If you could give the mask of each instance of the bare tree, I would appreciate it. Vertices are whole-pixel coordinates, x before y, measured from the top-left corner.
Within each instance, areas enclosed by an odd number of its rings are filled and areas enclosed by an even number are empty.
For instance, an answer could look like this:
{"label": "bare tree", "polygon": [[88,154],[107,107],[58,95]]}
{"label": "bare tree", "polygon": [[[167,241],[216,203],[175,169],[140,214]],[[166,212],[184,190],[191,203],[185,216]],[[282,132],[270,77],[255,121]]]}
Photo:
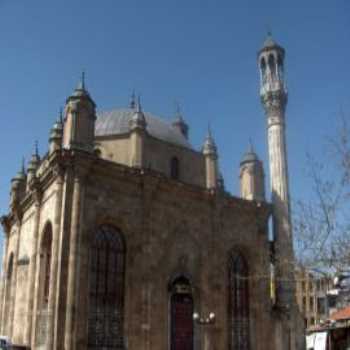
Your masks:
{"label": "bare tree", "polygon": [[297,201],[294,205],[294,213],[293,220],[295,240],[295,249],[298,263],[310,269],[339,271],[350,268],[350,127],[347,119],[342,115],[340,126],[333,137],[327,138],[326,147],[327,151],[324,159],[318,160],[307,154],[308,168],[312,186],[313,199],[308,201]]}

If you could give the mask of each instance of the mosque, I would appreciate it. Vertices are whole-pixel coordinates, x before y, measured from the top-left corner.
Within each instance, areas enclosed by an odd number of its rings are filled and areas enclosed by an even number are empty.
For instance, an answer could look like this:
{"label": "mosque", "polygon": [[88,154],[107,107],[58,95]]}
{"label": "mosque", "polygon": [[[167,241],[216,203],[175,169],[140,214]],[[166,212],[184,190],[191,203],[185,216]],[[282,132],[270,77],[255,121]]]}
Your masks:
{"label": "mosque", "polygon": [[[285,50],[269,36],[258,53],[258,67],[260,75],[260,98],[266,115],[271,191],[271,197],[266,201],[263,165],[252,148],[243,156],[239,171],[241,193],[239,198],[226,192],[218,163],[218,151],[213,137],[209,131],[201,150],[193,149],[189,139],[189,126],[180,110],[171,124],[144,110],[134,95],[128,107],[99,113],[83,79],[68,99],[63,112],[50,131],[48,153],[41,158],[36,150],[27,165],[11,181],[9,212],[0,219],[5,232],[2,282],[0,292],[0,333],[10,337],[14,342],[34,349],[149,350],[222,350],[302,350],[298,328],[293,269],[294,261],[290,215],[287,157],[285,133],[285,114],[287,95],[284,77]],[[269,238],[269,218],[273,221],[273,239]]]}

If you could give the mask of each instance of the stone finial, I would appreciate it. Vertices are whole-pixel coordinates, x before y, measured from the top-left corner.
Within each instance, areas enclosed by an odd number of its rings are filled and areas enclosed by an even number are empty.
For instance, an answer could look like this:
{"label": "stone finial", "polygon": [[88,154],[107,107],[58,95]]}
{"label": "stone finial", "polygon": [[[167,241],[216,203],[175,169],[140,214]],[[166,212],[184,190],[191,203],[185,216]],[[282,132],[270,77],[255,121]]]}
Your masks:
{"label": "stone finial", "polygon": [[133,90],[130,98],[130,102],[129,106],[131,109],[135,109],[137,104],[136,99],[136,97],[135,90]]}
{"label": "stone finial", "polygon": [[208,131],[202,150],[204,155],[213,155],[217,156],[217,148],[214,139],[212,135],[211,129],[209,123],[208,126]]}
{"label": "stone finial", "polygon": [[147,125],[146,119],[144,114],[142,110],[142,108],[140,96],[138,96],[138,100],[136,109],[135,113],[132,117],[130,121],[130,129],[131,131],[136,130],[145,130]]}
{"label": "stone finial", "polygon": [[185,121],[182,114],[180,104],[177,102],[175,102],[176,110],[175,115],[175,119],[172,125],[176,128],[182,133],[187,140],[188,138],[188,133],[189,129],[188,125]]}

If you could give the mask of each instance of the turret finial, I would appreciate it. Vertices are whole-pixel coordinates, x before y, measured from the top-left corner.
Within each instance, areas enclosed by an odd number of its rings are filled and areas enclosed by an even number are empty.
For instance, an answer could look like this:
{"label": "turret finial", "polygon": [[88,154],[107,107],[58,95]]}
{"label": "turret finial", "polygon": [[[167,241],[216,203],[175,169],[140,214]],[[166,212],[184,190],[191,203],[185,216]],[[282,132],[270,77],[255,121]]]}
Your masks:
{"label": "turret finial", "polygon": [[210,122],[208,122],[207,137],[211,139],[212,139],[212,133],[211,126]]}
{"label": "turret finial", "polygon": [[85,90],[85,72],[83,69],[81,77],[81,85],[83,90]]}
{"label": "turret finial", "polygon": [[248,152],[251,153],[255,153],[254,147],[253,144],[251,137],[249,137],[249,147]]}
{"label": "turret finial", "polygon": [[130,100],[130,107],[131,109],[135,109],[136,105],[136,98],[135,89],[133,89],[132,92]]}
{"label": "turret finial", "polygon": [[181,105],[180,104],[178,100],[175,100],[174,102],[175,106],[175,110],[176,116],[177,117],[180,119],[182,119]]}
{"label": "turret finial", "polygon": [[63,123],[63,109],[64,108],[60,107],[59,112],[59,121],[62,125]]}
{"label": "turret finial", "polygon": [[141,97],[142,96],[138,95],[137,108],[137,112],[140,113],[142,112]]}
{"label": "turret finial", "polygon": [[23,155],[22,159],[21,172],[23,174],[25,174],[25,158]]}
{"label": "turret finial", "polygon": [[38,140],[35,140],[34,147],[34,152],[35,156],[39,157],[39,151],[38,144]]}

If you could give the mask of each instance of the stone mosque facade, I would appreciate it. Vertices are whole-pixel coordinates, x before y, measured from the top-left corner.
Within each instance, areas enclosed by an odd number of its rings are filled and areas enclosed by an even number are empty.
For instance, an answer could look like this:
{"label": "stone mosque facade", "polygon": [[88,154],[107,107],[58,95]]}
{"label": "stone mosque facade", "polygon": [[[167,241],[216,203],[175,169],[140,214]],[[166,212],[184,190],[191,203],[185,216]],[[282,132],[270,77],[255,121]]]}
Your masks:
{"label": "stone mosque facade", "polygon": [[[265,200],[263,165],[252,148],[245,154],[240,165],[241,197],[234,197],[225,190],[218,164],[218,153],[213,137],[209,131],[200,152],[189,143],[189,128],[180,112],[171,124],[145,111],[133,95],[128,108],[98,113],[92,97],[87,90],[83,79],[67,101],[63,113],[50,132],[48,153],[41,158],[36,150],[27,166],[12,179],[9,212],[0,219],[5,231],[2,280],[0,294],[0,334],[9,336],[14,343],[28,346],[32,349],[189,350],[209,349],[246,350],[301,350],[294,291],[292,234],[290,219],[285,122],[287,95],[283,74],[285,50],[269,36],[258,54],[258,65],[261,79],[260,96],[266,113],[271,182],[271,203]],[[269,238],[269,217],[273,220],[273,239]]]}

